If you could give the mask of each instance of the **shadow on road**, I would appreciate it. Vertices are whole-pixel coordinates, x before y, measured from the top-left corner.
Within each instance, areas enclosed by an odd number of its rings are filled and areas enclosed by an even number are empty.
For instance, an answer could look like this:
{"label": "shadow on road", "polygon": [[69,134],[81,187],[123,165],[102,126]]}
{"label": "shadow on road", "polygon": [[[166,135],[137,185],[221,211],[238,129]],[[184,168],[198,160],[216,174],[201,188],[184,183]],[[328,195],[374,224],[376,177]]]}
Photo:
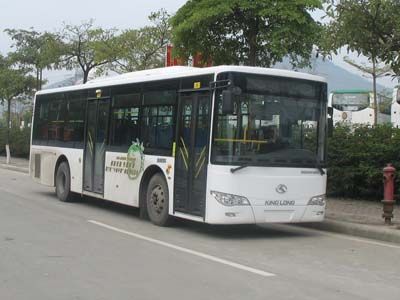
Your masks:
{"label": "shadow on road", "polygon": [[203,235],[211,236],[220,239],[226,239],[233,240],[238,239],[243,240],[266,239],[286,238],[309,237],[313,237],[317,235],[315,233],[302,230],[294,225],[269,224],[257,225],[252,224],[246,225],[213,225],[200,223],[184,220],[178,220],[176,226],[179,226],[181,230]]}
{"label": "shadow on road", "polygon": [[[318,233],[305,230],[295,225],[266,224],[260,225],[214,225],[206,224],[177,218],[173,226],[169,228],[165,228],[166,231],[173,229],[186,233],[193,234],[221,239],[232,240],[240,239],[241,240],[267,239],[288,238],[300,238],[315,237]],[[111,212],[129,217],[133,217],[139,219],[139,209],[129,206],[92,197],[85,196],[75,201],[73,205],[81,205],[98,208],[105,209]],[[43,192],[43,194],[54,197],[54,193]],[[150,221],[147,221],[149,226],[155,226],[150,223]]]}

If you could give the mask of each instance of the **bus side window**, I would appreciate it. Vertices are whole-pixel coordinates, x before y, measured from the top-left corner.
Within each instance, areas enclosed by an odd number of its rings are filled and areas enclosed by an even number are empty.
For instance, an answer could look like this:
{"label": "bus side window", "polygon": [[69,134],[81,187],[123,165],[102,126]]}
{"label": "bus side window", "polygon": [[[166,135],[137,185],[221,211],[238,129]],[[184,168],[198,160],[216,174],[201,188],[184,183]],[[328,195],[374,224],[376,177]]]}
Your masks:
{"label": "bus side window", "polygon": [[43,96],[38,95],[36,99],[35,108],[33,135],[33,144],[42,145],[47,145],[48,141],[48,112],[49,114],[48,100]]}
{"label": "bus side window", "polygon": [[83,148],[84,134],[84,125],[86,105],[86,99],[82,97],[67,97],[66,110],[66,116],[64,128],[64,134],[63,139],[66,144],[66,146],[70,146],[76,148]]}
{"label": "bus side window", "polygon": [[128,89],[116,89],[112,101],[112,105],[110,129],[110,146],[114,148],[118,151],[126,152],[133,142],[140,138],[139,116],[140,110],[141,94],[137,87],[132,87]]}
{"label": "bus side window", "polygon": [[151,90],[144,92],[143,103],[144,107],[142,111],[141,136],[145,153],[149,154],[164,155],[171,155],[172,151],[172,145],[174,140],[175,124],[174,119],[177,95],[176,90],[165,90],[161,89],[159,90]]}
{"label": "bus side window", "polygon": [[[155,154],[158,152],[163,152],[163,153],[167,150],[172,149],[173,135],[174,131],[173,120],[173,106],[153,106],[149,107],[145,107],[143,110],[142,121],[142,138],[143,144],[145,148],[145,152]],[[146,148],[152,149],[146,152]]]}
{"label": "bus side window", "polygon": [[53,146],[60,146],[63,142],[64,131],[65,115],[66,104],[65,101],[64,94],[56,94],[49,97],[48,108],[48,145]]}
{"label": "bus side window", "polygon": [[129,146],[139,138],[139,107],[131,107],[129,108],[114,108],[112,111],[111,123],[110,146]]}

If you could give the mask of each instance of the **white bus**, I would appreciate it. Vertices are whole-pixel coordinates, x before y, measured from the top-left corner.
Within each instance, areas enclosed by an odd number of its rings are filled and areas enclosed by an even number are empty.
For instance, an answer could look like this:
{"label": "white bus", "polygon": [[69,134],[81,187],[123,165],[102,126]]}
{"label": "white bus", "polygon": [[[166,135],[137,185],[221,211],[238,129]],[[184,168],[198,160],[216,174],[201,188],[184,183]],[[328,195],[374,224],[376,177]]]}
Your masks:
{"label": "white bus", "polygon": [[239,66],[220,66],[205,68],[174,67],[130,73],[81,85],[38,92],[35,99],[30,162],[30,174],[35,181],[55,188],[58,199],[68,201],[77,195],[86,195],[140,208],[140,216],[148,216],[155,225],[166,225],[175,217],[213,224],[242,224],[276,222],[310,222],[323,220],[325,211],[326,176],[325,171],[326,147],[327,83],[322,77],[289,71]]}
{"label": "white bus", "polygon": [[399,87],[395,87],[393,91],[392,105],[391,110],[391,122],[393,127],[400,127],[400,91]]}
{"label": "white bus", "polygon": [[[343,124],[350,125],[357,124],[374,125],[374,118],[375,114],[374,105],[374,97],[372,92],[367,90],[338,90],[330,93],[328,104],[329,107],[333,107],[333,124]],[[382,95],[378,94],[378,116],[377,118],[378,124],[389,123],[390,121],[390,104],[386,108],[385,104],[390,99]]]}

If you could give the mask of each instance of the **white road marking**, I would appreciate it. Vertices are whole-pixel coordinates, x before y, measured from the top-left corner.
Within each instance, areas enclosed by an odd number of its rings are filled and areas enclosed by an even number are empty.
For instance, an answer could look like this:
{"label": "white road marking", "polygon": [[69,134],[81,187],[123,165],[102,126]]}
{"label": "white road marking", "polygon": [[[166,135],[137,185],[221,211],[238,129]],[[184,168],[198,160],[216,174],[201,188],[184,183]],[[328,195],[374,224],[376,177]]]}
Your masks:
{"label": "white road marking", "polygon": [[300,227],[295,226],[291,225],[278,224],[274,224],[269,227],[276,227],[276,228],[280,227],[293,230],[293,229],[301,231],[309,231],[323,235],[352,241],[378,246],[387,247],[389,248],[400,249],[400,246],[388,243],[382,242],[377,241],[365,238],[358,237],[344,234],[329,232],[322,230],[312,228]]}
{"label": "white road marking", "polygon": [[328,232],[317,230],[315,230],[324,235],[325,235],[334,237],[348,240],[358,242],[374,245],[379,246],[397,249],[400,249],[400,246],[390,244],[382,242],[375,241],[367,239],[354,237],[354,236],[347,235],[336,233]]}
{"label": "white road marking", "polygon": [[212,261],[222,264],[230,266],[234,268],[249,272],[255,274],[266,277],[276,276],[276,274],[271,273],[263,271],[264,270],[257,269],[240,264],[200,252],[179,246],[162,241],[135,233],[114,227],[114,226],[109,225],[93,220],[88,220],[88,222],[102,227],[137,238],[143,240],[166,247],[179,251],[193,255]]}

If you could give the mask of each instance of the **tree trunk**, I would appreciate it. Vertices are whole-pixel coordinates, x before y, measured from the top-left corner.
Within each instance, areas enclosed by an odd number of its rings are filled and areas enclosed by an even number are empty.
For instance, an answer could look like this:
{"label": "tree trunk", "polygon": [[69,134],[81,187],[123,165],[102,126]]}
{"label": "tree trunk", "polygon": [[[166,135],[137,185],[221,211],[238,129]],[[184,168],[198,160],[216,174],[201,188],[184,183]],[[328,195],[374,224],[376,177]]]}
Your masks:
{"label": "tree trunk", "polygon": [[7,102],[8,109],[7,112],[7,121],[6,140],[6,163],[9,164],[10,162],[10,147],[9,149],[10,141],[10,135],[11,111],[11,99],[8,99]]}
{"label": "tree trunk", "polygon": [[39,91],[40,89],[40,75],[39,68],[36,68],[36,91]]}
{"label": "tree trunk", "polygon": [[257,53],[256,46],[255,44],[251,42],[249,45],[249,65],[252,66],[256,66],[256,61]]}
{"label": "tree trunk", "polygon": [[43,89],[42,88],[42,84],[43,76],[42,72],[43,74],[43,70],[44,69],[40,68],[39,75],[39,90]]}
{"label": "tree trunk", "polygon": [[260,20],[258,18],[254,17],[255,18],[251,21],[250,21],[248,29],[246,33],[245,32],[246,38],[248,42],[249,48],[249,55],[248,62],[250,66],[256,66],[257,64],[258,46],[257,42],[257,38],[259,31],[259,24]]}
{"label": "tree trunk", "polygon": [[372,62],[372,67],[373,87],[374,106],[374,125],[377,125],[378,123],[378,112],[379,112],[378,108],[378,104],[376,86],[376,61],[375,57],[373,57]]}
{"label": "tree trunk", "polygon": [[88,81],[89,71],[90,70],[84,70],[83,75],[83,82],[84,84]]}

